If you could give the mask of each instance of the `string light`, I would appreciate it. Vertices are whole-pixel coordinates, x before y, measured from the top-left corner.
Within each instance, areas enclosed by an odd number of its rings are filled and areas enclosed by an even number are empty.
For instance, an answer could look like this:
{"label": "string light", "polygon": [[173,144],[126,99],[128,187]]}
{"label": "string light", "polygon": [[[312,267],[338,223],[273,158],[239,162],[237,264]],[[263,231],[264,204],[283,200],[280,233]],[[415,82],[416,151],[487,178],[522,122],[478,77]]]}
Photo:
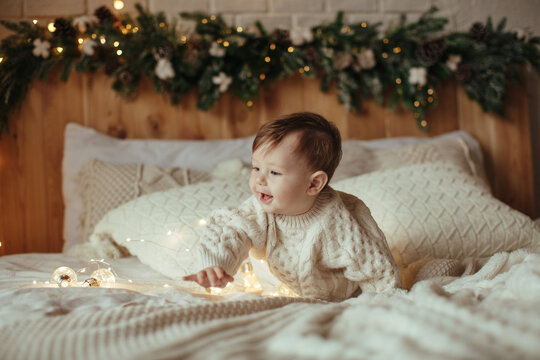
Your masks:
{"label": "string light", "polygon": [[427,122],[426,120],[422,120],[420,123],[420,124],[423,128],[427,127]]}
{"label": "string light", "polygon": [[134,27],[133,29],[133,33],[135,33],[139,31],[139,28],[138,27]]}
{"label": "string light", "polygon": [[384,44],[388,44],[389,43],[389,39],[388,38],[384,38],[383,41]]}
{"label": "string light", "polygon": [[307,72],[310,71],[310,67],[306,65],[306,67],[305,65],[303,69],[305,69],[303,70]]}
{"label": "string light", "polygon": [[434,90],[430,88],[428,90],[427,88],[427,92],[429,95],[433,95],[434,94]]}
{"label": "string light", "polygon": [[123,9],[124,7],[124,2],[120,0],[115,0],[113,4],[114,9],[119,10]]}
{"label": "string light", "polygon": [[76,272],[72,269],[66,266],[57,267],[53,272],[51,276],[51,281],[55,284],[60,287],[67,287],[71,286],[77,282],[77,276]]}
{"label": "string light", "polygon": [[210,18],[211,21],[215,21],[216,20],[216,16],[215,15],[211,15]]}
{"label": "string light", "polygon": [[224,41],[223,44],[224,47],[227,47],[231,44],[227,41]]}
{"label": "string light", "polygon": [[398,85],[402,83],[402,82],[401,78],[396,78],[395,82],[397,83],[395,84],[399,84]]}
{"label": "string light", "polygon": [[64,49],[61,47],[56,47],[55,49],[58,54],[61,54],[62,53]]}
{"label": "string light", "polygon": [[287,50],[290,54],[291,53],[294,51],[294,47],[293,46],[289,46]]}
{"label": "string light", "polygon": [[401,48],[399,47],[394,47],[393,50],[394,53],[397,54],[401,52]]}
{"label": "string light", "polygon": [[51,33],[56,31],[56,29],[53,22],[50,22],[47,27],[48,29]]}
{"label": "string light", "polygon": [[416,101],[415,100],[413,104],[415,107],[419,107],[420,106],[420,102],[417,100]]}
{"label": "string light", "polygon": [[429,103],[431,103],[435,100],[434,99],[432,96],[429,96],[427,100],[428,100]]}
{"label": "string light", "polygon": [[205,18],[204,17],[201,21],[202,24],[206,24],[208,21],[209,20]]}
{"label": "string light", "polygon": [[117,52],[117,56],[121,56],[122,54],[122,50],[118,49],[120,50],[117,50],[116,54]]}
{"label": "string light", "polygon": [[105,36],[101,35],[103,36],[100,36],[100,42],[101,44],[105,44],[106,43],[106,39]]}
{"label": "string light", "polygon": [[115,41],[113,44],[114,47],[118,47],[120,43],[118,42],[120,41]]}
{"label": "string light", "polygon": [[37,19],[33,19],[32,21],[35,26],[38,22],[38,20]]}
{"label": "string light", "polygon": [[84,41],[84,39],[82,38],[78,38],[77,40],[78,44],[81,44],[82,45]]}
{"label": "string light", "polygon": [[258,280],[253,272],[253,265],[249,262],[244,263],[242,268],[243,276],[243,281],[245,292],[252,293],[258,293],[262,292],[262,287]]}
{"label": "string light", "polygon": [[260,73],[259,78],[261,81],[265,79],[266,77],[266,75],[265,74],[261,74]]}
{"label": "string light", "polygon": [[253,101],[252,100],[248,100],[246,103],[247,108],[248,107],[252,107],[253,105]]}
{"label": "string light", "polygon": [[[3,62],[4,58],[2,57],[0,57],[0,64]],[[1,247],[1,242],[0,245]]]}
{"label": "string light", "polygon": [[240,26],[238,26],[236,30],[238,30],[236,31],[240,33],[243,32],[243,28]]}
{"label": "string light", "polygon": [[270,50],[275,50],[276,48],[276,44],[273,43],[269,45]]}
{"label": "string light", "polygon": [[266,58],[265,56],[265,60],[264,58],[265,62],[267,62],[267,63],[271,61],[271,59],[268,55]]}
{"label": "string light", "polygon": [[386,59],[387,57],[388,59],[388,54],[385,52],[383,52],[382,55],[382,57]]}
{"label": "string light", "polygon": [[367,27],[367,23],[366,22],[362,22],[361,25],[362,28],[366,28]]}

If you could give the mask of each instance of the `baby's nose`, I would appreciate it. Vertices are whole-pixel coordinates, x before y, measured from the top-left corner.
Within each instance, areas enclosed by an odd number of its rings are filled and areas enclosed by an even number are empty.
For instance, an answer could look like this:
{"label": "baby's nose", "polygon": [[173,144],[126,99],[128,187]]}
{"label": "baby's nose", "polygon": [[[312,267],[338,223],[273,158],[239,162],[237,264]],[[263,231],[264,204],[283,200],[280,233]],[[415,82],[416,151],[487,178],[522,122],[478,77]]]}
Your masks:
{"label": "baby's nose", "polygon": [[264,184],[266,183],[266,179],[263,173],[261,171],[258,175],[257,179],[257,183],[260,184]]}

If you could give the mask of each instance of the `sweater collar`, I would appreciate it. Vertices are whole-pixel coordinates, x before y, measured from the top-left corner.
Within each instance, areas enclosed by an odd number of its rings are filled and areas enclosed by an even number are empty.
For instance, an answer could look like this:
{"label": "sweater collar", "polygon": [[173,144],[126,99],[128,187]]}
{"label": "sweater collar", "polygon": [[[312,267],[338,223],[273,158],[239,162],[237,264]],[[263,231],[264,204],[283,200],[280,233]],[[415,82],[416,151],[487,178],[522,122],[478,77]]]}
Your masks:
{"label": "sweater collar", "polygon": [[281,214],[275,215],[276,222],[280,225],[287,227],[304,227],[310,224],[315,220],[317,220],[324,210],[327,204],[332,200],[335,195],[335,191],[328,185],[318,196],[314,204],[307,212],[297,215],[283,215]]}

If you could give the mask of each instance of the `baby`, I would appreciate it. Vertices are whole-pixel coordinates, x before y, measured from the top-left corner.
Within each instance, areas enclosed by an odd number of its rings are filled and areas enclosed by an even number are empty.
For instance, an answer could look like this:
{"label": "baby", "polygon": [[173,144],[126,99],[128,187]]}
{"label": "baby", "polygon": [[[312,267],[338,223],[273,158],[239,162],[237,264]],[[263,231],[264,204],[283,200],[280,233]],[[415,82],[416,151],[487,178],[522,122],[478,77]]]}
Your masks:
{"label": "baby", "polygon": [[384,235],[377,225],[365,204],[355,196],[334,190],[328,184],[342,156],[340,132],[334,125],[318,114],[303,112],[291,114],[262,126],[255,137],[252,148],[252,169],[249,185],[253,195],[237,208],[229,208],[213,211],[207,219],[207,225],[203,228],[198,250],[203,270],[195,274],[185,276],[184,280],[196,282],[204,287],[226,286],[251,251],[254,257],[266,259],[270,270],[276,277],[298,295],[332,301],[339,301],[358,295],[363,292],[378,292],[401,286],[401,275],[388,247]]}

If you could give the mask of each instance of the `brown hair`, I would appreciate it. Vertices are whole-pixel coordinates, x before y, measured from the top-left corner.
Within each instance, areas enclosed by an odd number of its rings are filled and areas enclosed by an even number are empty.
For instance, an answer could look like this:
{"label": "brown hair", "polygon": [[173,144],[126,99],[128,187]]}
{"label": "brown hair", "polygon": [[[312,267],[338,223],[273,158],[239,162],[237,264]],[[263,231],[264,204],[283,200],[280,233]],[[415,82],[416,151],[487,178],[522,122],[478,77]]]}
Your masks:
{"label": "brown hair", "polygon": [[341,159],[342,154],[341,145],[341,137],[339,131],[335,125],[320,115],[309,112],[299,112],[286,115],[261,126],[257,133],[252,146],[253,153],[263,144],[267,144],[272,148],[278,144],[289,134],[297,131],[301,133],[300,141],[296,150],[297,153],[305,156],[309,165],[314,170],[323,170],[328,176],[328,180],[331,179]]}

